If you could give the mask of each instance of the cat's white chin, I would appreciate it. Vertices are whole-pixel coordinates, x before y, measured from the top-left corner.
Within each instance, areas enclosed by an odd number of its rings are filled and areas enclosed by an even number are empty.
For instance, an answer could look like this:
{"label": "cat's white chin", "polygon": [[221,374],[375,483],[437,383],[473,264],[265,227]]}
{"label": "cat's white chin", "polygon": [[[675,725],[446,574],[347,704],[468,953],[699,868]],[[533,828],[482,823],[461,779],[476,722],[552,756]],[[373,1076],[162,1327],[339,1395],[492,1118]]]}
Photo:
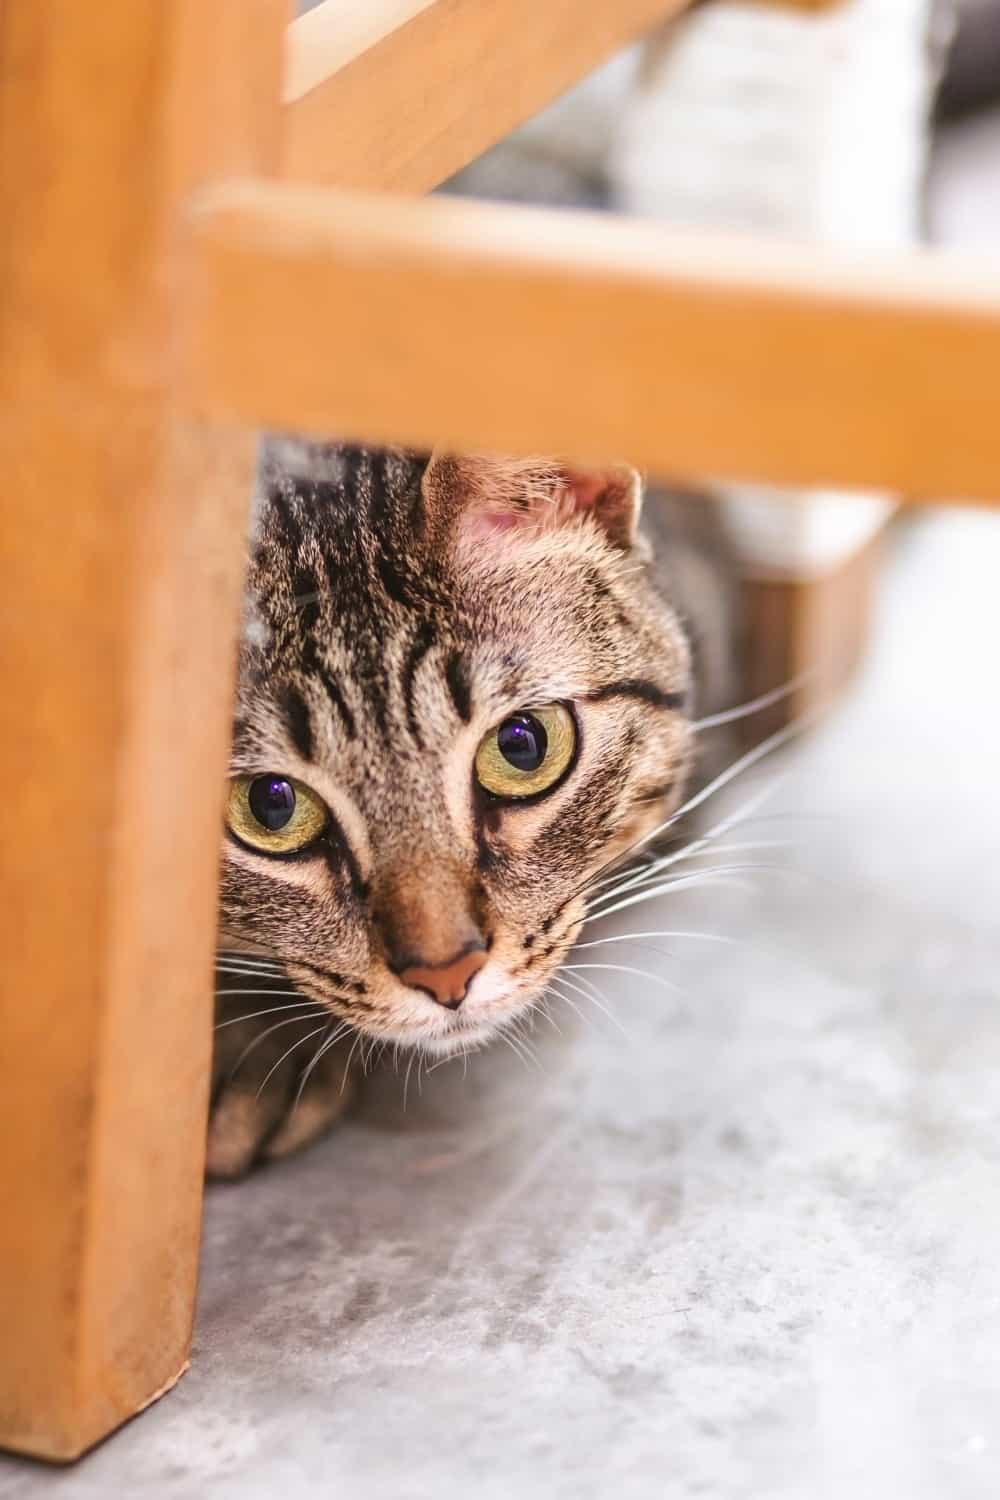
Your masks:
{"label": "cat's white chin", "polygon": [[477,1051],[495,1041],[517,1017],[530,1008],[532,995],[519,993],[506,1003],[493,1001],[487,1014],[477,1015],[474,1009],[449,1018],[444,1024],[432,1031],[423,1030],[410,1038],[411,1044],[426,1054],[439,1058]]}
{"label": "cat's white chin", "polygon": [[378,1036],[381,1041],[438,1058],[443,1058],[479,1050],[495,1039],[504,1026],[522,1007],[516,1005],[504,1010],[504,1014],[487,1017],[461,1016],[447,1013],[429,1014],[411,1023],[379,1031]]}
{"label": "cat's white chin", "polygon": [[488,1024],[474,1025],[456,1026],[451,1032],[431,1036],[423,1035],[413,1039],[415,1046],[426,1055],[441,1059],[451,1056],[456,1056],[479,1050],[488,1044],[497,1034],[497,1027]]}

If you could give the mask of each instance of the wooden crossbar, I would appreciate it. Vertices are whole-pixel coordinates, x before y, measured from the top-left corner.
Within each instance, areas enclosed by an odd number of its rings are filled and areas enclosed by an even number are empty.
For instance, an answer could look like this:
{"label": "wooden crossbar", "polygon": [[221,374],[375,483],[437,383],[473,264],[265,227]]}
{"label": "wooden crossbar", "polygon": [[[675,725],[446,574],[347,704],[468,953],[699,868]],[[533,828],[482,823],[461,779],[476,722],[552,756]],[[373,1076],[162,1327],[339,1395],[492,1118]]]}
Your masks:
{"label": "wooden crossbar", "polygon": [[768,241],[687,235],[651,224],[453,201],[394,201],[251,182],[219,190],[203,201],[191,221],[192,333],[186,352],[186,386],[198,411],[268,427],[295,427],[377,441],[517,451],[563,451],[584,459],[624,456],[665,476],[891,488],[913,499],[1000,495],[1000,430],[993,418],[995,372],[1000,366],[1000,275],[981,265],[921,252],[853,260]]}
{"label": "wooden crossbar", "polygon": [[[688,0],[446,0],[331,0],[293,22],[288,35],[282,172],[287,178],[337,186],[421,193],[439,184],[552,100],[618,48],[686,9]],[[831,0],[784,0],[805,10],[823,9]]]}

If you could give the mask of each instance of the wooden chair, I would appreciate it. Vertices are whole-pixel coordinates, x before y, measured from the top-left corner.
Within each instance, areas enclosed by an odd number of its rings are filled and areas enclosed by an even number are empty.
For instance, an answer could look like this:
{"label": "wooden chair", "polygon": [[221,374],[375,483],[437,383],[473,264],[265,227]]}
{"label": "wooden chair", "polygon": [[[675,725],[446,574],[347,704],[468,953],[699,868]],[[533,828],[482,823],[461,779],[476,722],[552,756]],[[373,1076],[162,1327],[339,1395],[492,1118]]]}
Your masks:
{"label": "wooden chair", "polygon": [[0,881],[3,947],[0,1270],[0,1442],[48,1458],[72,1458],[171,1386],[185,1367],[194,1304],[209,1063],[216,865],[245,519],[256,429],[297,427],[373,440],[628,457],[660,474],[884,486],[917,498],[1000,495],[1000,427],[991,417],[1000,358],[1000,290],[995,277],[930,254],[851,264],[793,247],[674,234],[651,226],[365,192],[420,193],[445,178],[624,41],[682,7],[677,0],[334,0],[288,27],[284,0],[34,0],[0,10],[0,182],[5,210],[2,287],[2,711],[6,777]]}

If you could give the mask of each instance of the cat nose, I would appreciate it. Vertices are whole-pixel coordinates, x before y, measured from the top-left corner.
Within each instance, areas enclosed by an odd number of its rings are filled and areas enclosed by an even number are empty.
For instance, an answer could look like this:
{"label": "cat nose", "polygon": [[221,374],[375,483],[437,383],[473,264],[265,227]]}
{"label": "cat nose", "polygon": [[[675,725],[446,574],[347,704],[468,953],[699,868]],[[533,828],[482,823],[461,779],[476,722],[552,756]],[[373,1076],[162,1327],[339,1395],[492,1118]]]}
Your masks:
{"label": "cat nose", "polygon": [[485,965],[487,958],[485,941],[478,940],[450,959],[438,964],[425,964],[418,957],[407,962],[406,966],[394,970],[401,981],[409,987],[423,991],[446,1009],[457,1010],[463,1002],[472,978]]}

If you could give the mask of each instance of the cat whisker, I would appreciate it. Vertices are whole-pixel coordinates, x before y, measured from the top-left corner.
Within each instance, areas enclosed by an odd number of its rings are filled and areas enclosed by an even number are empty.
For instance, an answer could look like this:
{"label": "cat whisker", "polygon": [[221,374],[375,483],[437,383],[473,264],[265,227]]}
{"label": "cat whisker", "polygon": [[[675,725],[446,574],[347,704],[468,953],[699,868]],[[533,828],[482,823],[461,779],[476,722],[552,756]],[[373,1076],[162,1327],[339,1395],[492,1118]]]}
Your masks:
{"label": "cat whisker", "polygon": [[781,866],[763,866],[746,864],[704,870],[674,877],[660,884],[637,891],[611,906],[587,916],[584,920],[584,927],[590,922],[608,917],[630,906],[674,892],[701,884],[722,884],[729,883],[737,886],[747,884],[735,878],[737,872],[765,869],[783,873],[793,873]]}
{"label": "cat whisker", "polygon": [[642,883],[650,874],[658,874],[674,864],[699,855],[704,851],[717,845],[717,841],[733,829],[747,826],[758,810],[775,792],[784,778],[778,777],[758,790],[731,813],[722,818],[705,832],[677,849],[654,857],[639,870],[619,872],[620,884],[599,896],[599,900],[622,894],[625,890]]}
{"label": "cat whisker", "polygon": [[627,875],[637,874],[640,868],[649,868],[655,864],[657,858],[651,851],[640,857],[641,863],[632,864],[624,869],[617,869],[593,882],[593,889],[596,890],[603,886],[611,884]]}
{"label": "cat whisker", "polygon": [[[519,1013],[517,1017],[517,1024],[523,1033],[526,1045],[529,1045],[533,1053],[537,1056],[534,1041],[537,1017],[535,1013],[535,1008],[532,1004],[524,1011]],[[546,1072],[543,1061],[539,1057],[538,1061],[541,1071]]]}
{"label": "cat whisker", "polygon": [[724,788],[729,783],[804,732],[820,718],[820,710],[814,710],[785,726],[745,753],[680,806],[672,815],[643,839],[642,843],[647,843],[701,805]]}
{"label": "cat whisker", "polygon": [[259,1033],[244,1049],[228,1075],[228,1082],[232,1082],[244,1061],[257,1046],[268,1036],[279,1029],[293,1023],[300,1023],[312,1020],[312,1016],[304,1014],[292,1017],[273,1024]]}
{"label": "cat whisker", "polygon": [[[560,969],[553,977],[550,983],[557,982],[589,1004],[604,1012],[618,1030],[625,1034],[624,1029],[618,1019],[613,1017],[603,1002],[601,993],[593,982],[583,975],[579,975],[571,980],[564,969]],[[556,992],[557,996],[570,1006],[582,1022],[590,1021],[566,993]]]}
{"label": "cat whisker", "polygon": [[317,1036],[327,1028],[325,1023],[291,1045],[273,1065],[265,1076],[256,1092],[255,1098],[259,1099],[270,1079],[285,1060],[299,1047],[303,1045],[313,1037]]}
{"label": "cat whisker", "polygon": [[714,855],[722,853],[730,854],[741,852],[752,852],[771,849],[780,850],[796,849],[799,841],[791,839],[757,839],[737,841],[723,844],[713,843],[711,849],[704,852]]}
{"label": "cat whisker", "polygon": [[[585,1019],[580,1009],[570,997],[559,990],[551,989],[546,993],[550,992],[554,998],[560,1000],[569,1006],[582,1023]],[[586,992],[573,985],[568,980],[563,979],[563,983],[573,989],[588,1001],[592,999]],[[553,986],[562,976],[556,973],[549,981],[549,987]]]}
{"label": "cat whisker", "polygon": [[281,971],[269,972],[243,969],[238,967],[216,965],[216,974],[225,980],[231,979],[258,980],[264,983],[275,981],[285,981],[292,983],[289,977]]}
{"label": "cat whisker", "polygon": [[381,1064],[388,1049],[388,1043],[385,1039],[379,1038],[375,1038],[373,1044],[372,1052],[370,1058],[370,1064],[373,1069]]}
{"label": "cat whisker", "polygon": [[[294,981],[287,974],[281,973],[268,974],[239,970],[217,969],[215,983],[221,985],[241,983],[247,986],[248,992],[255,986],[279,986],[283,989],[292,990],[298,989]],[[257,989],[258,993],[267,992]]]}
{"label": "cat whisker", "polygon": [[810,669],[790,679],[780,686],[732,708],[715,713],[693,722],[691,726],[696,733],[750,716],[787,698],[815,677],[815,669]]}
{"label": "cat whisker", "polygon": [[[600,1011],[630,1044],[634,1044],[634,1038],[606,1003],[605,998],[592,981],[584,975],[577,974],[575,968],[573,972],[578,983],[568,978],[565,970],[560,970],[556,977]],[[562,996],[582,1020],[584,1019],[578,1007],[565,996]]]}
{"label": "cat whisker", "polygon": [[567,966],[567,971],[576,975],[585,970],[603,970],[637,976],[656,984],[673,992],[678,992],[681,987],[664,976],[655,974],[651,971],[631,966],[614,964],[592,963],[588,962],[580,965]]}
{"label": "cat whisker", "polygon": [[343,1093],[346,1087],[354,1055],[361,1043],[363,1034],[359,1030],[350,1049],[345,1064],[343,1078],[342,1077],[340,1093]]}
{"label": "cat whisker", "polygon": [[773,849],[787,850],[797,847],[797,841],[789,839],[774,839],[742,840],[720,843],[715,836],[712,840],[706,840],[703,848],[700,841],[693,842],[675,855],[656,861],[649,872],[643,875],[643,879],[654,877],[663,868],[690,858],[714,857],[720,854],[728,854]]}
{"label": "cat whisker", "polygon": [[213,1030],[218,1030],[231,1025],[240,1023],[266,1015],[284,1012],[305,1007],[316,1009],[316,1002],[304,1001],[287,1005],[272,1007],[225,1020],[216,1024]]}
{"label": "cat whisker", "polygon": [[239,962],[264,968],[278,968],[283,967],[283,961],[279,958],[264,954],[252,953],[244,949],[232,948],[217,946],[216,951],[217,957],[229,962]]}
{"label": "cat whisker", "polygon": [[300,1104],[307,1083],[309,1078],[330,1044],[330,1029],[333,1024],[332,1019],[324,1029],[324,1033],[320,1038],[312,1058],[303,1071],[297,1088],[295,1097],[290,1115],[294,1115]]}
{"label": "cat whisker", "polygon": [[530,1032],[527,1027],[525,1017],[519,1014],[508,1023],[509,1031],[522,1049],[527,1059],[540,1071],[544,1070],[531,1042],[530,1037]]}
{"label": "cat whisker", "polygon": [[536,1014],[542,1017],[555,1031],[558,1035],[562,1035],[561,1030],[552,1015],[543,1002],[548,994],[547,989],[540,997],[531,1003],[529,1009],[532,1014]]}
{"label": "cat whisker", "polygon": [[[777,778],[753,794],[732,813],[676,853],[654,857],[654,862],[662,868],[687,854],[689,850],[702,847],[730,828],[746,821],[751,814],[770,797],[781,783],[781,779]],[[611,873],[625,879],[631,870],[620,868],[629,855],[639,851],[672,827],[697,804],[694,799],[689,799],[668,820],[644,835],[628,848],[615,855],[609,863],[619,867]],[[751,755],[759,759],[779,747],[778,736],[772,736],[770,740],[764,741],[746,756],[740,758],[705,787],[697,796],[702,800],[727,783],[722,778],[731,779],[757,762],[747,759]],[[570,896],[571,900],[605,872],[609,865],[603,865]],[[806,727],[799,721],[779,733],[789,738],[792,730]]]}
{"label": "cat whisker", "polygon": [[794,865],[757,860],[749,860],[722,865],[697,866],[689,872],[682,872],[675,878],[684,879],[700,874],[752,872],[756,873],[760,872],[785,876],[792,880],[804,882],[818,880],[829,884],[820,873],[800,868]]}
{"label": "cat whisker", "polygon": [[334,1025],[332,1020],[326,1030],[326,1035],[322,1037],[312,1058],[304,1071],[299,1083],[293,1107],[293,1113],[298,1107],[309,1078],[325,1054],[345,1035],[351,1030],[350,1022],[342,1022],[331,1031],[330,1027]]}
{"label": "cat whisker", "polygon": [[[632,946],[641,952],[648,953],[656,956],[658,960],[676,958],[676,950],[649,943],[644,943],[640,941],[630,940]],[[580,948],[588,946],[584,943]]]}
{"label": "cat whisker", "polygon": [[694,857],[715,844],[716,840],[735,827],[745,825],[753,813],[772,795],[780,783],[780,779],[776,779],[750,797],[736,810],[722,819],[707,831],[677,850],[647,859],[642,869],[637,872],[634,868],[618,873],[620,883],[595,899],[601,901],[619,896],[627,890],[639,885],[646,879],[681,861]]}
{"label": "cat whisker", "polygon": [[[743,872],[748,871],[755,872],[762,871],[785,874],[797,878],[803,878],[806,872],[793,865],[757,860],[730,861],[724,864],[696,864],[686,870],[672,872],[668,878],[685,881],[705,874]],[[715,851],[707,851],[711,855]],[[644,880],[643,885],[649,883]]]}
{"label": "cat whisker", "polygon": [[266,973],[273,973],[280,972],[281,966],[260,964],[254,961],[241,959],[235,956],[224,954],[217,954],[215,961],[217,967],[225,966],[243,970]]}
{"label": "cat whisker", "polygon": [[482,1050],[485,1044],[482,1040],[472,1043],[463,1043],[461,1048],[438,1057],[431,1061],[426,1063],[424,1070],[426,1077],[440,1067],[454,1061],[457,1057],[461,1057],[463,1062],[463,1079],[466,1077],[469,1057]]}
{"label": "cat whisker", "polygon": [[[728,844],[714,844],[709,848],[703,848],[697,843],[655,864],[641,875],[637,875],[597,897],[594,906],[587,911],[595,911],[600,903],[616,899],[630,890],[639,888],[658,877],[663,870],[684,860],[714,857],[720,854],[744,853],[770,849],[786,849],[795,847],[795,842],[788,840],[761,840],[736,842]],[[740,866],[747,869],[753,866]]]}
{"label": "cat whisker", "polygon": [[298,1001],[298,1004],[290,1005],[273,1005],[264,1011],[252,1011],[246,1016],[233,1016],[224,1022],[217,1022],[214,1031],[222,1031],[223,1026],[238,1026],[242,1022],[252,1022],[260,1016],[276,1016],[282,1011],[296,1011],[303,1007],[309,1007],[313,1010],[318,1010],[315,1001]]}
{"label": "cat whisker", "polygon": [[243,995],[266,996],[281,996],[307,998],[302,996],[300,991],[292,987],[272,988],[263,989],[255,986],[251,987],[223,988],[215,990],[216,998],[222,998]]}
{"label": "cat whisker", "polygon": [[575,944],[574,951],[601,946],[617,942],[629,942],[648,938],[665,939],[695,939],[732,945],[736,940],[725,935],[692,930],[673,930],[656,930],[625,934],[617,934],[598,939]]}
{"label": "cat whisker", "polygon": [[253,952],[242,948],[229,948],[221,945],[215,950],[220,956],[229,959],[237,959],[251,963],[270,964],[280,964],[281,960],[272,955]]}
{"label": "cat whisker", "polygon": [[528,1050],[522,1040],[513,1036],[509,1029],[501,1029],[496,1032],[496,1037],[507,1045],[521,1061],[528,1065],[539,1066],[537,1058]]}
{"label": "cat whisker", "polygon": [[[676,824],[742,774],[810,728],[820,718],[820,708],[808,714],[803,714],[740,756],[679,807],[668,817],[615,857],[615,865],[636,850],[644,847]],[[775,783],[771,783],[759,792],[760,802],[774,792]],[[583,889],[605,870],[601,866],[579,889]],[[709,836],[704,834],[696,843]]]}
{"label": "cat whisker", "polygon": [[[583,925],[622,909],[628,903],[625,899],[631,892],[641,896],[646,890],[655,889],[661,892],[686,883],[694,883],[703,876],[716,873],[715,867],[708,866],[671,875],[666,878],[657,877],[655,886],[648,881],[631,882],[621,888],[609,893],[598,903],[587,911]],[[723,867],[728,871],[733,867]]]}
{"label": "cat whisker", "polygon": [[369,1041],[366,1052],[365,1042],[362,1041],[360,1052],[361,1064],[363,1076],[367,1076],[369,1070],[372,1066],[374,1062],[376,1052],[380,1044],[380,1040],[377,1036],[373,1036]]}

